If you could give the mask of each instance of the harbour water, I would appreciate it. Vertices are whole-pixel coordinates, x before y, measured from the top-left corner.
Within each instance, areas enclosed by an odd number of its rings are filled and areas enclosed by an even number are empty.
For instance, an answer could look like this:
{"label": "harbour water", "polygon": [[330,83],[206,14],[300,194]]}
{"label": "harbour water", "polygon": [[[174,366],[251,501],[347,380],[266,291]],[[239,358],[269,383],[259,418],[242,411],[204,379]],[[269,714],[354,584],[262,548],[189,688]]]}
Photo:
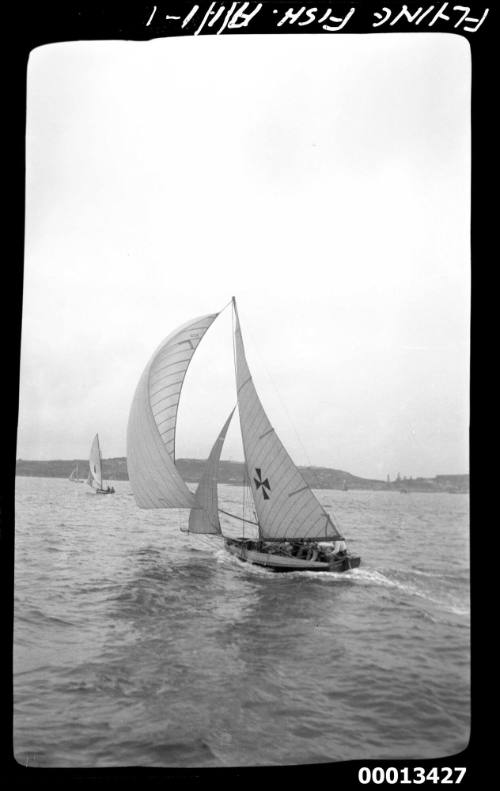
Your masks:
{"label": "harbour water", "polygon": [[[243,564],[225,551],[219,538],[191,536],[180,531],[187,521],[187,511],[139,511],[127,482],[113,482],[117,494],[99,498],[87,486],[60,479],[19,477],[16,481],[14,679],[14,751],[20,765],[51,767],[208,767],[303,764],[373,758],[425,759],[453,755],[466,747],[469,739],[469,555],[468,499],[467,495],[357,491],[317,491],[318,498],[335,514],[352,551],[362,556],[362,567],[346,573],[273,573]],[[241,506],[241,489],[219,486],[220,507],[233,512]],[[223,530],[241,535],[239,527],[223,516]]]}

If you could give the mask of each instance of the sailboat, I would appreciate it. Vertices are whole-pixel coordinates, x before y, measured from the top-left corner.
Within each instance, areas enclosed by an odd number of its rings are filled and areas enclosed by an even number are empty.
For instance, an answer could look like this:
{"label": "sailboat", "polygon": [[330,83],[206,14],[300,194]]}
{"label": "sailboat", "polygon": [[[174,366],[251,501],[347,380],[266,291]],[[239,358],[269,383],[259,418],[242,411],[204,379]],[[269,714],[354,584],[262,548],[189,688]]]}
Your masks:
{"label": "sailboat", "polygon": [[[234,411],[229,415],[214,444],[195,493],[188,488],[175,465],[175,442],[178,405],[185,376],[194,353],[207,331],[219,314],[207,314],[186,323],[169,335],[155,351],[145,368],[137,386],[130,411],[127,433],[127,463],[130,483],[137,505],[141,508],[185,508],[190,510],[187,532],[222,536],[228,552],[243,561],[275,571],[345,571],[360,565],[360,557],[348,552],[345,541],[337,525],[321,504],[294,463],[272,427],[256,390],[246,359],[235,297],[232,298],[237,403],[245,460],[246,475],[255,507],[255,521],[221,510],[218,505],[217,476],[222,448]],[[254,539],[243,536],[235,538],[222,535],[219,513],[223,513],[244,525],[249,522],[257,535]]]}
{"label": "sailboat", "polygon": [[102,469],[102,457],[100,447],[98,434],[96,434],[92,442],[89,461],[89,474],[86,483],[93,489],[95,489],[95,494],[111,494],[115,492],[114,488],[107,485],[105,489],[103,482]]}
{"label": "sailboat", "polygon": [[69,480],[74,483],[83,483],[84,479],[79,478],[79,467],[77,463],[76,466],[72,471],[69,476],[68,480]]}

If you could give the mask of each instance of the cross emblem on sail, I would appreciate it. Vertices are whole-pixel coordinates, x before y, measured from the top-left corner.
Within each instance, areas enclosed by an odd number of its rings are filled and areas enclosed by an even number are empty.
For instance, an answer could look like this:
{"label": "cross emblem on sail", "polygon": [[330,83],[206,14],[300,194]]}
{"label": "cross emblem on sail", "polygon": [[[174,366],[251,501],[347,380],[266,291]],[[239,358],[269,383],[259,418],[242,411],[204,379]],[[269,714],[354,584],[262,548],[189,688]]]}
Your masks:
{"label": "cross emblem on sail", "polygon": [[261,468],[255,468],[255,471],[258,477],[256,479],[254,476],[254,480],[257,491],[262,487],[262,493],[265,500],[269,499],[268,491],[271,491],[271,486],[270,486],[268,478],[262,480]]}

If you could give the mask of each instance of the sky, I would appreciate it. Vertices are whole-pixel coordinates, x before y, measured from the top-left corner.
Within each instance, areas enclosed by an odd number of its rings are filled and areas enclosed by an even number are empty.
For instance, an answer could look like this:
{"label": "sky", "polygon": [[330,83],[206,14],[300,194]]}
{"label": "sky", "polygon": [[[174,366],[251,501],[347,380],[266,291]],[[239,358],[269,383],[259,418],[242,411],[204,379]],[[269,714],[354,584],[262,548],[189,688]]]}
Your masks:
{"label": "sky", "polygon": [[[468,470],[470,241],[470,53],[467,41],[454,34],[214,36],[173,38],[142,42],[114,41],[58,43],[33,50],[28,65],[25,274],[17,457],[26,459],[87,458],[92,438],[98,431],[104,458],[125,455],[128,412],[140,374],[161,340],[190,318],[219,311],[236,295],[249,366],[268,417],[296,463],[331,467],[374,478],[462,473]],[[205,458],[235,400],[231,311],[227,307],[212,326],[193,358],[180,399],[176,456]],[[233,420],[222,458],[242,459],[238,421]]]}

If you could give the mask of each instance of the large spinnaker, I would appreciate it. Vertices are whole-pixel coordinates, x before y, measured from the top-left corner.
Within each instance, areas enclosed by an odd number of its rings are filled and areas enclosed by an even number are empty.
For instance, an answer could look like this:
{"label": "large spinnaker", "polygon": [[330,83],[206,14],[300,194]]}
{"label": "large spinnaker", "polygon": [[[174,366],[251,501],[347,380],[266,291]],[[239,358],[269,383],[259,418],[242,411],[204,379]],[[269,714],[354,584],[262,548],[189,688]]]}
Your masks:
{"label": "large spinnaker", "polygon": [[303,539],[330,540],[342,538],[335,524],[314,495],[273,429],[263,407],[256,390],[247,364],[236,305],[233,300],[235,316],[235,351],[238,406],[245,458],[259,524],[259,533],[262,538],[268,540]]}
{"label": "large spinnaker", "polygon": [[178,404],[185,375],[194,353],[205,333],[219,314],[215,313],[199,317],[186,323],[167,337],[154,353],[144,370],[136,389],[130,412],[127,433],[127,464],[130,483],[138,506],[145,509],[166,508],[197,508],[194,497],[175,467],[175,438]]}
{"label": "large spinnaker", "polygon": [[94,438],[91,446],[89,462],[90,472],[92,479],[96,483],[98,488],[102,488],[102,472],[101,455],[98,434],[96,434]]}
{"label": "large spinnaker", "polygon": [[217,480],[219,463],[223,445],[234,412],[234,408],[225,423],[211,451],[195,494],[195,500],[198,507],[190,511],[188,531],[192,533],[205,534],[221,534],[221,530],[218,512],[218,503]]}

